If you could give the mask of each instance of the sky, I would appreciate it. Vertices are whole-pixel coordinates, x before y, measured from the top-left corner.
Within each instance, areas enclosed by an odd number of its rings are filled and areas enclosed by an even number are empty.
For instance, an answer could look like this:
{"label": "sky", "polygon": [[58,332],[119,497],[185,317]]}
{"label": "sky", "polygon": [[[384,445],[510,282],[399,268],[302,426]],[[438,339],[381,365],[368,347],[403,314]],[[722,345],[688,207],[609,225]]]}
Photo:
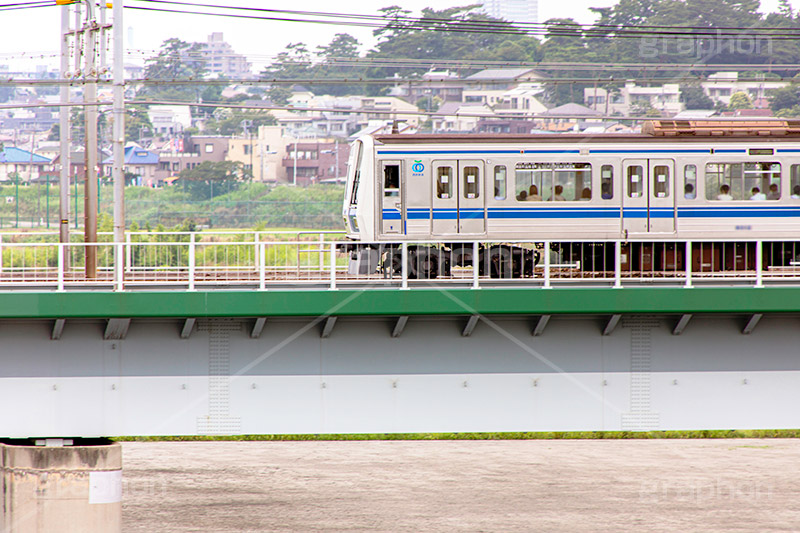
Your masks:
{"label": "sky", "polygon": [[[126,63],[142,64],[145,58],[153,55],[163,40],[174,36],[187,41],[205,41],[210,33],[220,30],[236,52],[249,56],[254,65],[253,70],[258,72],[290,42],[304,42],[313,50],[316,46],[327,44],[336,33],[345,32],[355,36],[366,46],[373,44],[371,30],[346,26],[328,26],[312,24],[246,20],[194,15],[184,15],[147,12],[126,9],[124,15],[127,54]],[[0,11],[0,64],[10,64],[13,69],[23,68],[30,70],[37,65],[56,66],[59,46],[60,8],[53,6],[19,11]],[[539,0],[539,21],[560,17],[571,17],[582,23],[591,23],[596,19],[588,7],[607,7],[615,4],[616,0]],[[417,14],[424,7],[439,9],[470,4],[470,0],[385,0],[369,3],[376,7],[364,8],[364,1],[340,0],[336,5],[336,11],[348,13],[375,14],[380,7],[399,4]],[[289,9],[312,11],[332,11],[330,0],[295,0]],[[257,7],[275,6],[262,0],[237,0],[229,4]],[[776,10],[778,0],[762,0],[762,13]],[[800,8],[800,0],[791,0],[795,8]],[[0,5],[12,2],[0,0]]]}

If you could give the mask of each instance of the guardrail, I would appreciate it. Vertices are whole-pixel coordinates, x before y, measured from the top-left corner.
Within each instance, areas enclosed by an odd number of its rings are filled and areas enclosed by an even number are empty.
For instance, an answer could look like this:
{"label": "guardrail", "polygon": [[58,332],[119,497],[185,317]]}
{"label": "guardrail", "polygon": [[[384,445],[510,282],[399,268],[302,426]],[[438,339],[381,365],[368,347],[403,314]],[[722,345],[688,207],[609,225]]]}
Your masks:
{"label": "guardrail", "polygon": [[[620,241],[529,241],[509,242],[487,241],[453,242],[359,243],[337,240],[338,232],[298,232],[285,239],[286,234],[261,232],[205,233],[131,233],[123,243],[103,242],[96,243],[18,242],[0,241],[0,290],[131,290],[152,289],[207,290],[233,288],[265,290],[272,288],[426,288],[433,284],[475,288],[505,286],[549,288],[556,286],[575,287],[598,286],[614,287],[651,286],[754,286],[800,284],[800,242],[772,241]],[[95,276],[87,275],[85,260],[86,247],[94,247],[97,259]]]}

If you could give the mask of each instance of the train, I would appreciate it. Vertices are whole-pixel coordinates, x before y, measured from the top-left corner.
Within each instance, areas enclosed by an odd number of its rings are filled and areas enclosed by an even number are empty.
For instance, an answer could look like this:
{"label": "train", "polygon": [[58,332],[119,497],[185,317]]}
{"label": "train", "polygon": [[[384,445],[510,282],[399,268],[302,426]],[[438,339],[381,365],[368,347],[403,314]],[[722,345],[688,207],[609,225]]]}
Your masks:
{"label": "train", "polygon": [[[401,243],[408,243],[406,253],[411,277],[435,277],[448,274],[452,266],[471,265],[477,259],[483,272],[494,276],[521,275],[541,260],[541,249],[509,245],[499,267],[489,242],[520,242],[584,243],[569,248],[579,253],[585,265],[608,264],[607,248],[593,253],[590,242],[632,241],[630,269],[653,268],[652,262],[676,268],[685,261],[695,261],[701,270],[710,263],[708,257],[684,257],[678,246],[669,254],[667,242],[719,239],[720,243],[742,242],[741,249],[729,260],[720,249],[708,268],[722,270],[755,262],[753,240],[763,239],[784,246],[800,236],[800,120],[715,120],[701,121],[655,120],[646,122],[638,134],[552,134],[506,135],[456,134],[368,135],[355,140],[351,149],[342,215],[347,237],[352,243],[352,269],[363,273],[378,269],[397,271],[403,267],[398,257]],[[661,257],[650,257],[647,264],[634,264],[634,257],[644,257],[643,242],[663,243]],[[794,252],[770,251],[768,260],[777,265],[795,262]],[[479,257],[472,258],[477,241]]]}

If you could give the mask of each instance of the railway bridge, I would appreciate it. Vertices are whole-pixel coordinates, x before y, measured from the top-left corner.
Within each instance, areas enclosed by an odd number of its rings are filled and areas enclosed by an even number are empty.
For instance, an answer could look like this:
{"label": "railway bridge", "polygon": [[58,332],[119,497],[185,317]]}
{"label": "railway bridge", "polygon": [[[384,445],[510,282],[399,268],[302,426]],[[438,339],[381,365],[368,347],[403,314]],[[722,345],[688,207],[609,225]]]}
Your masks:
{"label": "railway bridge", "polygon": [[353,268],[347,245],[336,232],[129,233],[125,243],[96,243],[97,272],[86,276],[84,242],[58,243],[56,234],[4,234],[0,246],[0,404],[0,438],[171,435],[508,431],[563,431],[797,428],[800,393],[800,263],[793,260],[773,268],[770,254],[795,255],[794,243],[677,241],[671,242],[477,242],[464,244],[482,250],[535,252],[538,261],[519,272],[481,264],[442,270],[419,269],[405,259],[408,246],[438,248],[436,243],[405,243],[391,249],[401,251],[400,269],[392,257],[379,257],[377,268]]}

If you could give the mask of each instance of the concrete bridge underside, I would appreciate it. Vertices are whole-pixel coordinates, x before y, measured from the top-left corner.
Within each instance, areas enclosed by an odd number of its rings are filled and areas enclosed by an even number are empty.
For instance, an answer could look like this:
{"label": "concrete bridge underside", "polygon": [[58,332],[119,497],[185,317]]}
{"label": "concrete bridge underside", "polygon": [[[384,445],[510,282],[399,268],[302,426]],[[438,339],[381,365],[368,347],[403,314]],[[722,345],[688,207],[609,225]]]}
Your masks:
{"label": "concrete bridge underside", "polygon": [[[592,291],[568,289],[509,295],[455,291],[405,292],[332,293],[287,295],[260,293],[151,294],[149,310],[138,299],[145,294],[55,294],[0,295],[0,360],[0,437],[305,433],[448,432],[800,428],[800,313],[791,311],[794,289],[748,289],[709,302],[700,289]],[[561,309],[551,301],[570,302],[570,309]]]}

